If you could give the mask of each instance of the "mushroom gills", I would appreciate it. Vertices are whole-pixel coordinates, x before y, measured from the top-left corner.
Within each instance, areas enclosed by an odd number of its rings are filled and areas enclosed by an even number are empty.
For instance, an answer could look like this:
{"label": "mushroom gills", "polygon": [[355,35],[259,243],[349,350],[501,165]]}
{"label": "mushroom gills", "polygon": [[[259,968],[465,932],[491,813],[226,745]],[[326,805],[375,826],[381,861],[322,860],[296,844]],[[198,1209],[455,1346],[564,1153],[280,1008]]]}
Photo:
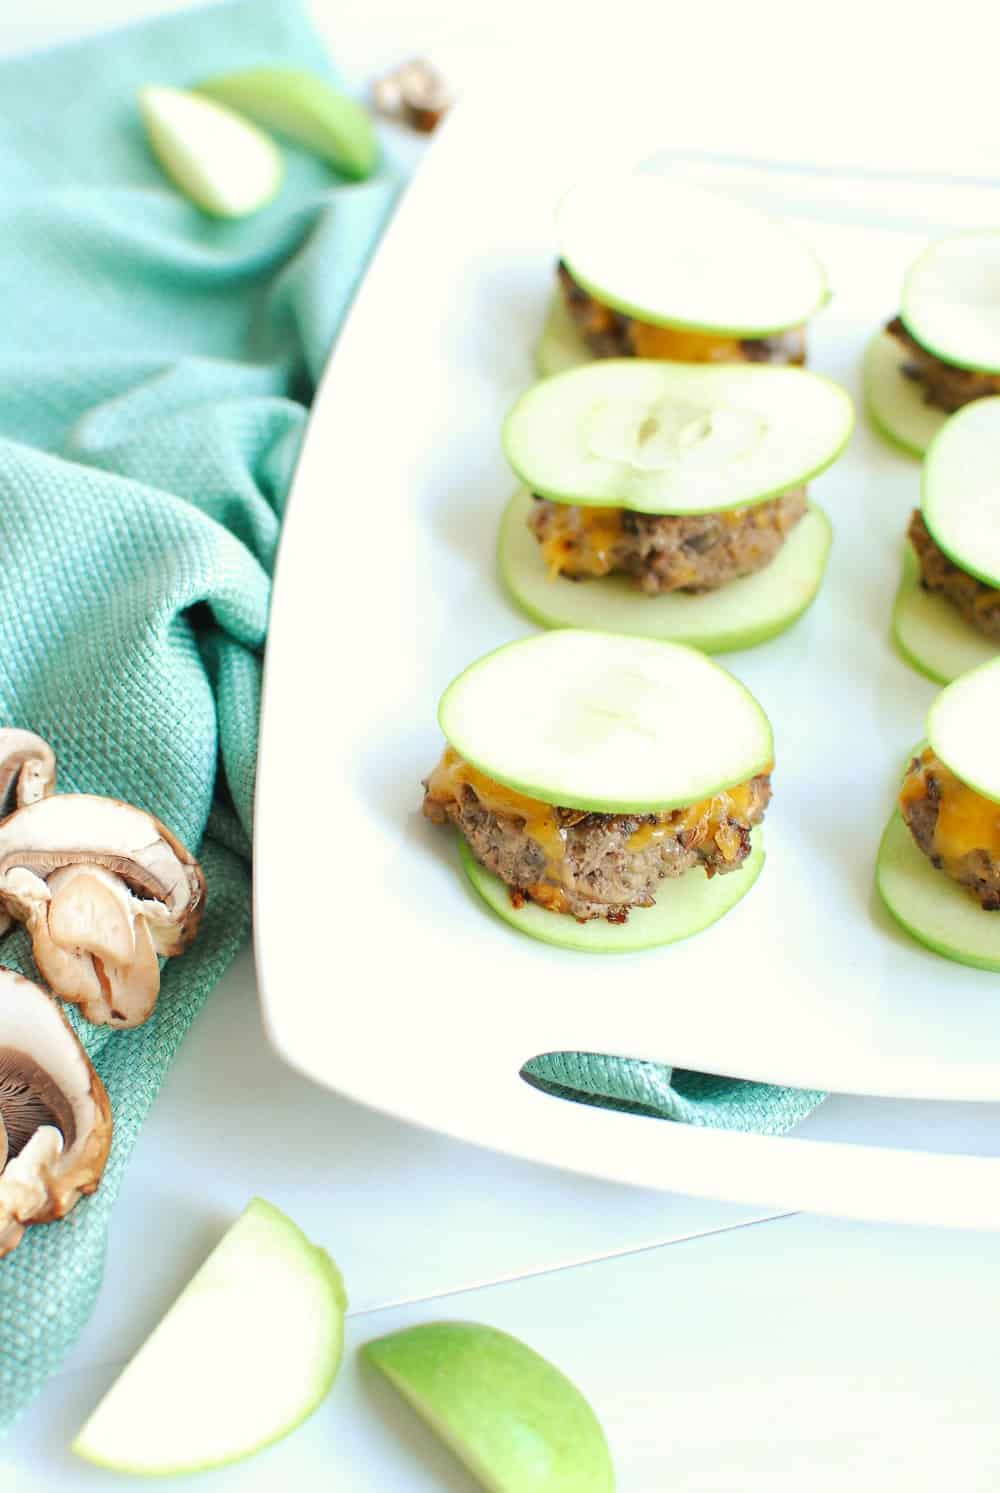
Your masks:
{"label": "mushroom gills", "polygon": [[34,1133],[42,1126],[51,1126],[59,1131],[67,1145],[72,1145],[76,1137],[76,1124],[71,1107],[60,1089],[44,1068],[24,1050],[0,1049],[0,1119],[6,1135],[8,1161],[19,1155]]}
{"label": "mushroom gills", "polygon": [[0,968],[0,1258],[11,1251],[23,1236],[26,1226],[65,1217],[81,1196],[95,1191],[103,1173],[111,1143],[112,1119],[107,1092],[56,1000],[39,986],[8,969]]}

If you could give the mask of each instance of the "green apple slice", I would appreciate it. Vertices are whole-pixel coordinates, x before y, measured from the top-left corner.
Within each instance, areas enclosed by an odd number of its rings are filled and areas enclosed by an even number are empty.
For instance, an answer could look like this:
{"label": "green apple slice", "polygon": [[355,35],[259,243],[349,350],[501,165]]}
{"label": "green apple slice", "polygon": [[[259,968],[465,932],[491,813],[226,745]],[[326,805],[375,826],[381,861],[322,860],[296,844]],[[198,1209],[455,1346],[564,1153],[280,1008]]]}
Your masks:
{"label": "green apple slice", "polygon": [[552,297],[540,341],[536,349],[535,360],[538,371],[544,377],[564,372],[576,367],[595,361],[594,357],[572,319],[563,295],[557,290]]}
{"label": "green apple slice", "polygon": [[954,563],[990,587],[1000,587],[1000,397],[986,397],[961,408],[947,421],[928,449],[922,473],[922,506],[924,519],[935,541]]}
{"label": "green apple slice", "polygon": [[741,682],[703,654],[678,643],[564,628],[507,644],[469,666],[445,691],[439,707],[440,728],[459,754],[493,780],[544,802],[584,810],[623,813],[663,811],[698,802],[769,769],[774,754],[771,726],[762,708]]}
{"label": "green apple slice", "polygon": [[281,185],[284,161],[273,141],[237,114],[207,99],[173,88],[150,86],[140,90],[140,106],[152,150],[168,176],[187,197],[205,212],[219,217],[236,218],[252,214],[272,200]]}
{"label": "green apple slice", "polygon": [[946,765],[973,790],[992,800],[1000,801],[1000,753],[996,750],[1000,736],[1000,657],[995,657],[950,683],[938,696],[928,714],[927,733],[930,746]]}
{"label": "green apple slice", "polygon": [[366,1344],[362,1352],[455,1454],[489,1493],[614,1493],[615,1479],[606,1439],[595,1414],[579,1390],[560,1370],[518,1339],[489,1326],[447,1320],[406,1329]]}
{"label": "green apple slice", "polygon": [[525,487],[543,496],[573,504],[618,506],[652,514],[688,514],[743,507],[790,490],[829,466],[844,449],[853,427],[853,409],[847,393],[833,381],[798,368],[757,365],[695,365],[629,358],[596,361],[539,382],[517,400],[504,423],[503,442],[508,460]]}
{"label": "green apple slice", "polygon": [[289,1433],[311,1414],[329,1391],[341,1361],[346,1300],[340,1275],[333,1261],[276,1208],[257,1197],[248,1205],[101,1401],[74,1441],[72,1450],[85,1459],[121,1472],[154,1476],[194,1472],[244,1458]]}
{"label": "green apple slice", "polygon": [[770,335],[805,322],[827,299],[826,273],[810,249],[780,223],[745,204],[646,169],[604,170],[592,173],[567,193],[557,209],[559,252],[576,280],[602,303],[647,322],[744,338]]}
{"label": "green apple slice", "polygon": [[905,279],[901,299],[901,316],[909,332],[928,350],[945,362],[982,372],[1000,374],[1000,299],[996,293],[1000,278],[1000,229],[988,229],[945,237],[929,245],[911,267]]}
{"label": "green apple slice", "polygon": [[558,913],[530,901],[517,908],[511,901],[511,887],[478,862],[462,836],[458,837],[462,866],[476,892],[500,918],[525,935],[558,947],[590,953],[631,953],[679,942],[704,930],[727,914],[751,889],[763,868],[764,852],[760,827],[751,832],[751,852],[738,870],[710,878],[697,866],[678,878],[665,878],[660,882],[653,908],[632,908],[625,924],[612,924],[601,918],[581,923],[570,915]]}
{"label": "green apple slice", "polygon": [[912,937],[946,959],[985,970],[1000,971],[1000,915],[982,909],[969,892],[933,865],[917,846],[900,813],[896,812],[890,820],[881,841],[876,868],[876,886],[889,912]]}
{"label": "green apple slice", "polygon": [[919,383],[905,374],[903,369],[907,359],[906,348],[887,331],[881,331],[869,342],[865,357],[864,384],[866,408],[876,430],[893,445],[911,455],[921,457],[947,420],[947,414],[926,403],[923,390]]}
{"label": "green apple slice", "polygon": [[547,627],[579,627],[677,641],[711,653],[751,647],[784,631],[808,608],[819,591],[833,534],[826,515],[815,504],[793,529],[773,561],[763,570],[710,592],[698,594],[670,593],[648,597],[620,573],[578,583],[563,576],[550,577],[542,560],[540,546],[526,524],[534,500],[524,488],[513,497],[501,521],[498,556],[501,577],[513,600],[527,616]]}
{"label": "green apple slice", "polygon": [[320,76],[301,69],[265,65],[207,79],[199,83],[196,91],[246,116],[269,129],[273,129],[320,156],[344,174],[359,180],[370,175],[378,160],[378,141],[368,110]]}
{"label": "green apple slice", "polygon": [[921,585],[919,563],[912,545],[907,541],[904,548],[902,574],[893,610],[893,637],[900,654],[915,669],[937,683],[947,684],[961,675],[997,656],[1000,649],[980,632],[944,597],[927,590]]}

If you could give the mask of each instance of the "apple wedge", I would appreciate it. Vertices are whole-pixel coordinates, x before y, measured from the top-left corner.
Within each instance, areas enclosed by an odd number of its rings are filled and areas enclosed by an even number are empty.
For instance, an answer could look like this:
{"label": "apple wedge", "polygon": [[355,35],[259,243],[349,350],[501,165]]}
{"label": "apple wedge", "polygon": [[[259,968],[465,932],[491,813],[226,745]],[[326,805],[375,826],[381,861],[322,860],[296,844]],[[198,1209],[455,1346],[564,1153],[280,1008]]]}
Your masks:
{"label": "apple wedge", "polygon": [[140,107],[152,150],[166,173],[185,196],[208,214],[225,218],[239,218],[253,213],[271,201],[281,185],[284,169],[281,154],[271,139],[239,115],[206,98],[174,88],[150,86],[140,90]]}
{"label": "apple wedge", "polygon": [[417,1326],[368,1343],[363,1350],[368,1360],[381,1372],[490,1493],[613,1493],[615,1481],[609,1450],[599,1422],[579,1390],[558,1369],[517,1338],[482,1324],[448,1321]]}
{"label": "apple wedge", "polygon": [[81,1458],[118,1471],[150,1476],[188,1473],[229,1463],[248,1456],[289,1433],[312,1413],[329,1391],[341,1362],[346,1298],[337,1265],[276,1208],[259,1198],[252,1200],[106,1394],[71,1445]]}
{"label": "apple wedge", "polygon": [[352,179],[369,177],[377,162],[378,144],[373,122],[364,107],[323,78],[305,70],[285,67],[261,66],[207,79],[197,85],[198,92],[307,148]]}

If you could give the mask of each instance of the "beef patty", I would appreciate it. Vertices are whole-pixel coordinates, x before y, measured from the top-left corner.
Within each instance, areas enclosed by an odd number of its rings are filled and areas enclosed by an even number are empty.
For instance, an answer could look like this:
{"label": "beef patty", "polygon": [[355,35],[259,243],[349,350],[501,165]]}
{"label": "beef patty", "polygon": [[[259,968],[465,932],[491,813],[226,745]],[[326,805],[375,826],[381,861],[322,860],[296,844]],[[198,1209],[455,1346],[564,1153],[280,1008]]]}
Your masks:
{"label": "beef patty", "polygon": [[886,331],[905,347],[908,357],[903,369],[904,373],[923,387],[926,403],[949,414],[977,399],[1000,393],[1000,376],[982,373],[946,362],[927,349],[908,331],[901,318],[897,316],[887,324]]}
{"label": "beef patty", "polygon": [[984,910],[1000,910],[1000,805],[978,794],[961,781],[928,748],[910,762],[900,796],[900,809],[918,847],[931,860],[932,864],[968,890]]}
{"label": "beef patty", "polygon": [[806,357],[805,330],[800,326],[769,337],[742,339],[686,330],[655,326],[619,312],[598,301],[574,279],[566,265],[560,261],[557,268],[558,281],[572,319],[588,348],[598,357],[658,357],[687,362],[750,362],[802,365]]}
{"label": "beef patty", "polygon": [[508,884],[515,904],[528,899],[583,922],[600,916],[615,924],[626,921],[630,907],[651,907],[660,882],[701,866],[709,876],[737,870],[750,852],[750,829],[761,821],[770,798],[770,775],[764,774],[701,803],[660,814],[604,814],[557,807],[517,794],[489,780],[449,748],[424,784],[423,814],[436,823],[452,822],[460,829],[477,860]]}
{"label": "beef patty", "polygon": [[788,534],[808,510],[804,487],[752,507],[695,515],[673,516],[650,515],[623,509],[589,508],[555,503],[537,497],[527,522],[541,545],[545,563],[550,573],[580,580],[619,571],[631,576],[636,586],[650,595],[680,590],[692,592],[712,590],[766,567],[776,556]]}
{"label": "beef patty", "polygon": [[989,586],[955,564],[940,548],[930,534],[920,510],[914,510],[907,534],[917,554],[921,571],[921,583],[925,589],[941,594],[978,630],[992,640],[1000,642],[1000,590]]}

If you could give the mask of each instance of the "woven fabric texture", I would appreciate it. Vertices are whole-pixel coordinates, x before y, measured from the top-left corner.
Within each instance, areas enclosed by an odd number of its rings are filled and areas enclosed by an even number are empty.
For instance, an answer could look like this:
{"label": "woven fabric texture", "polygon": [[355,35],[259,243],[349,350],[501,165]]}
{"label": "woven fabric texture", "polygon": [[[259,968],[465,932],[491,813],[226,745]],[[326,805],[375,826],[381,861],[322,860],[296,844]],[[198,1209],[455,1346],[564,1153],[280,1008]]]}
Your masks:
{"label": "woven fabric texture", "polygon": [[[0,721],[39,731],[57,752],[60,789],[119,796],[153,811],[201,856],[208,887],[206,920],[191,952],[166,964],[155,1016],[131,1033],[95,1028],[69,1014],[109,1089],[115,1124],[112,1154],[101,1187],[59,1224],[35,1227],[0,1268],[0,1429],[7,1426],[60,1360],[88,1317],[101,1279],[107,1225],[125,1162],[177,1045],[249,930],[249,845],[261,675],[272,567],[282,512],[317,374],[396,192],[387,168],[368,184],[351,185],[305,154],[289,150],[286,186],[272,206],[245,222],[221,223],[200,214],[170,188],[147,150],[136,109],[136,89],[151,81],[183,85],[209,73],[271,60],[330,71],[324,52],[296,7],[281,0],[236,0],[0,65],[0,304],[4,328],[0,363]],[[28,941],[17,931],[4,940],[0,960],[34,974]]]}

